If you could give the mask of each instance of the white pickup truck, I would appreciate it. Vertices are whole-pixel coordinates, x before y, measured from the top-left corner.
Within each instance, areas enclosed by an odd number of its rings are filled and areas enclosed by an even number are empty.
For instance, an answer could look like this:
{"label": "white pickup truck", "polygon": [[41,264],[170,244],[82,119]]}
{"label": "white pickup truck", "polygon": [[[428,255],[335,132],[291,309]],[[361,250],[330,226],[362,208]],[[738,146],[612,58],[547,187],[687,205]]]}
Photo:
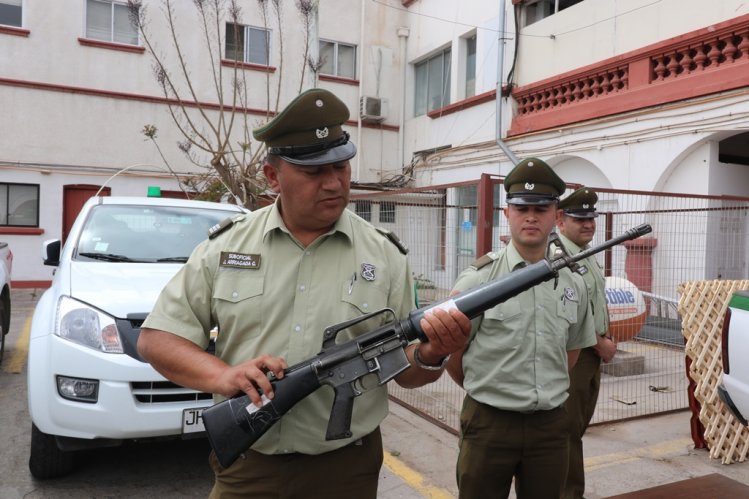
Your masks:
{"label": "white pickup truck", "polygon": [[10,294],[11,288],[11,278],[13,255],[7,243],[0,242],[0,363],[4,354],[5,342],[5,338],[9,331],[11,311],[11,298]]}
{"label": "white pickup truck", "polygon": [[32,426],[29,468],[34,477],[44,479],[62,476],[73,470],[76,451],[98,447],[119,445],[125,440],[201,434],[200,410],[212,403],[212,395],[184,388],[169,382],[138,356],[136,346],[141,324],[150,311],[162,288],[188,258],[195,246],[207,237],[209,228],[230,216],[241,216],[247,210],[233,205],[151,197],[93,197],[83,206],[63,247],[60,240],[45,241],[43,251],[44,264],[57,266],[51,287],[41,297],[34,311],[31,328],[27,369],[28,403]]}
{"label": "white pickup truck", "polygon": [[749,291],[736,291],[730,300],[724,319],[722,334],[722,349],[723,375],[722,382],[718,388],[719,397],[740,423],[747,427],[747,419],[749,415],[749,364],[747,360],[749,356]]}

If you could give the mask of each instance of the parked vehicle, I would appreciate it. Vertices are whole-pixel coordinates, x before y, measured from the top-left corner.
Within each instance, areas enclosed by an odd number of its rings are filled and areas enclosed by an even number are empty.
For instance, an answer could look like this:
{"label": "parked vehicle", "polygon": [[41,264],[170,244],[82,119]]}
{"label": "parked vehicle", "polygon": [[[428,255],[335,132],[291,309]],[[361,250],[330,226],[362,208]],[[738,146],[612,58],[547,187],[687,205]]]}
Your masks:
{"label": "parked vehicle", "polygon": [[119,197],[95,197],[86,202],[77,218],[63,247],[60,240],[45,241],[43,251],[44,263],[57,267],[51,287],[41,297],[33,314],[28,357],[28,403],[32,426],[29,467],[33,476],[41,479],[62,476],[73,469],[76,450],[119,445],[125,440],[196,435],[205,430],[199,417],[203,408],[211,404],[212,395],[180,387],[168,381],[138,356],[136,348],[140,327],[164,285],[186,262],[194,247],[207,237],[207,229],[229,217],[246,213],[245,209],[233,205],[161,198]]}
{"label": "parked vehicle", "polygon": [[730,411],[743,425],[747,426],[747,417],[749,417],[749,364],[746,360],[749,356],[749,291],[738,291],[732,296],[725,314],[722,333],[722,351],[723,373],[722,382],[718,388],[718,393],[721,399]]}
{"label": "parked vehicle", "polygon": [[13,255],[8,243],[0,242],[0,363],[4,354],[5,342],[5,338],[9,331],[11,311],[11,279]]}

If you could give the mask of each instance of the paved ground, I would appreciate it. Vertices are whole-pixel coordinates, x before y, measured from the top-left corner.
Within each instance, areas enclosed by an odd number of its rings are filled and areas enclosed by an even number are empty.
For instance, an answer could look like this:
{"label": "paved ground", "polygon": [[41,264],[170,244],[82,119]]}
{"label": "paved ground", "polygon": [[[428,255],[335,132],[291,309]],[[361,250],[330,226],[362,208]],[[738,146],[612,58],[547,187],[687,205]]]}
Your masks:
{"label": "paved ground", "polygon": [[[719,473],[742,483],[749,483],[749,462],[726,465],[710,459],[706,450],[694,450],[690,434],[690,412],[682,412],[619,423],[600,425],[590,428],[584,440],[586,456],[587,499],[596,499],[713,473]],[[456,436],[426,421],[395,403],[391,403],[391,410],[382,427],[385,449],[385,462],[380,479],[379,498],[388,499],[433,498],[437,499],[457,497],[454,470],[458,448]],[[9,368],[15,352],[24,353],[22,326],[30,316],[37,295],[31,290],[13,290],[14,316],[3,366],[4,370]],[[27,473],[24,463],[20,463],[15,473]],[[23,363],[25,355],[15,355]],[[719,494],[711,497],[723,499]]]}

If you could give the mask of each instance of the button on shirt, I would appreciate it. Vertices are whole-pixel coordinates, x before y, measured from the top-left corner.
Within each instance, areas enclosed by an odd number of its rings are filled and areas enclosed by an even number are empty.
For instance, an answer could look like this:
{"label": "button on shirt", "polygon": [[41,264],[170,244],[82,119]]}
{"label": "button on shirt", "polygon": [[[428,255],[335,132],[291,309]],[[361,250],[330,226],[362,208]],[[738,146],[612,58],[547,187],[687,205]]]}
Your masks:
{"label": "button on shirt", "polygon": [[[609,330],[609,317],[605,295],[605,279],[602,268],[595,256],[591,256],[579,262],[580,265],[585,267],[588,271],[582,274],[583,279],[586,284],[594,318],[596,334],[603,335]],[[571,255],[577,254],[584,249],[580,247],[562,234],[560,232],[559,236],[565,247]]]}
{"label": "button on shirt", "polygon": [[[172,332],[206,348],[212,325],[219,325],[215,355],[233,365],[266,353],[283,357],[290,366],[308,359],[321,351],[324,328],[387,307],[394,309],[398,318],[405,317],[415,304],[407,260],[390,241],[362,219],[346,209],[332,230],[305,248],[285,228],[276,204],[236,218],[234,226],[218,236],[199,245],[188,262],[166,286],[144,326]],[[325,433],[333,401],[333,389],[324,386],[300,402],[254,445],[253,449],[266,454],[293,452],[316,454],[339,448],[373,431],[387,414],[387,391],[371,376],[364,379],[366,392],[355,399],[350,439],[325,441]],[[221,253],[227,251],[260,258],[257,268],[234,268],[221,265]],[[338,342],[350,339],[392,319],[392,315],[384,315],[340,332]],[[369,264],[368,280],[362,277],[362,264]]]}
{"label": "button on shirt", "polygon": [[[500,304],[474,319],[470,342],[463,356],[464,387],[469,395],[480,402],[500,409],[521,412],[530,412],[557,408],[566,400],[569,383],[567,359],[567,351],[591,346],[596,343],[592,317],[589,311],[586,287],[580,276],[562,268],[556,286],[553,279],[538,285]],[[494,262],[478,269],[471,267],[462,272],[455,284],[455,290],[463,291],[521,268],[526,264],[511,242],[500,253],[490,254]]]}

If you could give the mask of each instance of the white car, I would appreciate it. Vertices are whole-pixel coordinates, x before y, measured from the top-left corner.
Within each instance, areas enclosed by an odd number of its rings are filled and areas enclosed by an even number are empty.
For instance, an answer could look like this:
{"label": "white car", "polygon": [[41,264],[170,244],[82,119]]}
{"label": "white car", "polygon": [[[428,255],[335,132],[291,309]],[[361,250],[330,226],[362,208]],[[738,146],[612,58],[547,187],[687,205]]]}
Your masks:
{"label": "white car", "polygon": [[747,360],[749,356],[749,291],[736,291],[732,297],[729,303],[724,320],[722,335],[722,351],[723,373],[722,382],[718,389],[718,393],[721,399],[735,417],[746,427],[749,416],[749,364]]}
{"label": "white car", "polygon": [[94,197],[87,201],[77,218],[62,249],[60,240],[45,241],[43,252],[44,264],[57,266],[52,285],[41,297],[33,313],[28,358],[28,405],[32,421],[32,433],[29,466],[32,475],[41,479],[62,476],[72,470],[76,450],[118,445],[126,440],[205,433],[199,412],[212,403],[212,395],[180,387],[168,381],[138,356],[136,346],[140,327],[163,287],[188,258],[195,246],[207,237],[209,228],[229,217],[248,212],[243,208],[227,204],[149,197]]}

